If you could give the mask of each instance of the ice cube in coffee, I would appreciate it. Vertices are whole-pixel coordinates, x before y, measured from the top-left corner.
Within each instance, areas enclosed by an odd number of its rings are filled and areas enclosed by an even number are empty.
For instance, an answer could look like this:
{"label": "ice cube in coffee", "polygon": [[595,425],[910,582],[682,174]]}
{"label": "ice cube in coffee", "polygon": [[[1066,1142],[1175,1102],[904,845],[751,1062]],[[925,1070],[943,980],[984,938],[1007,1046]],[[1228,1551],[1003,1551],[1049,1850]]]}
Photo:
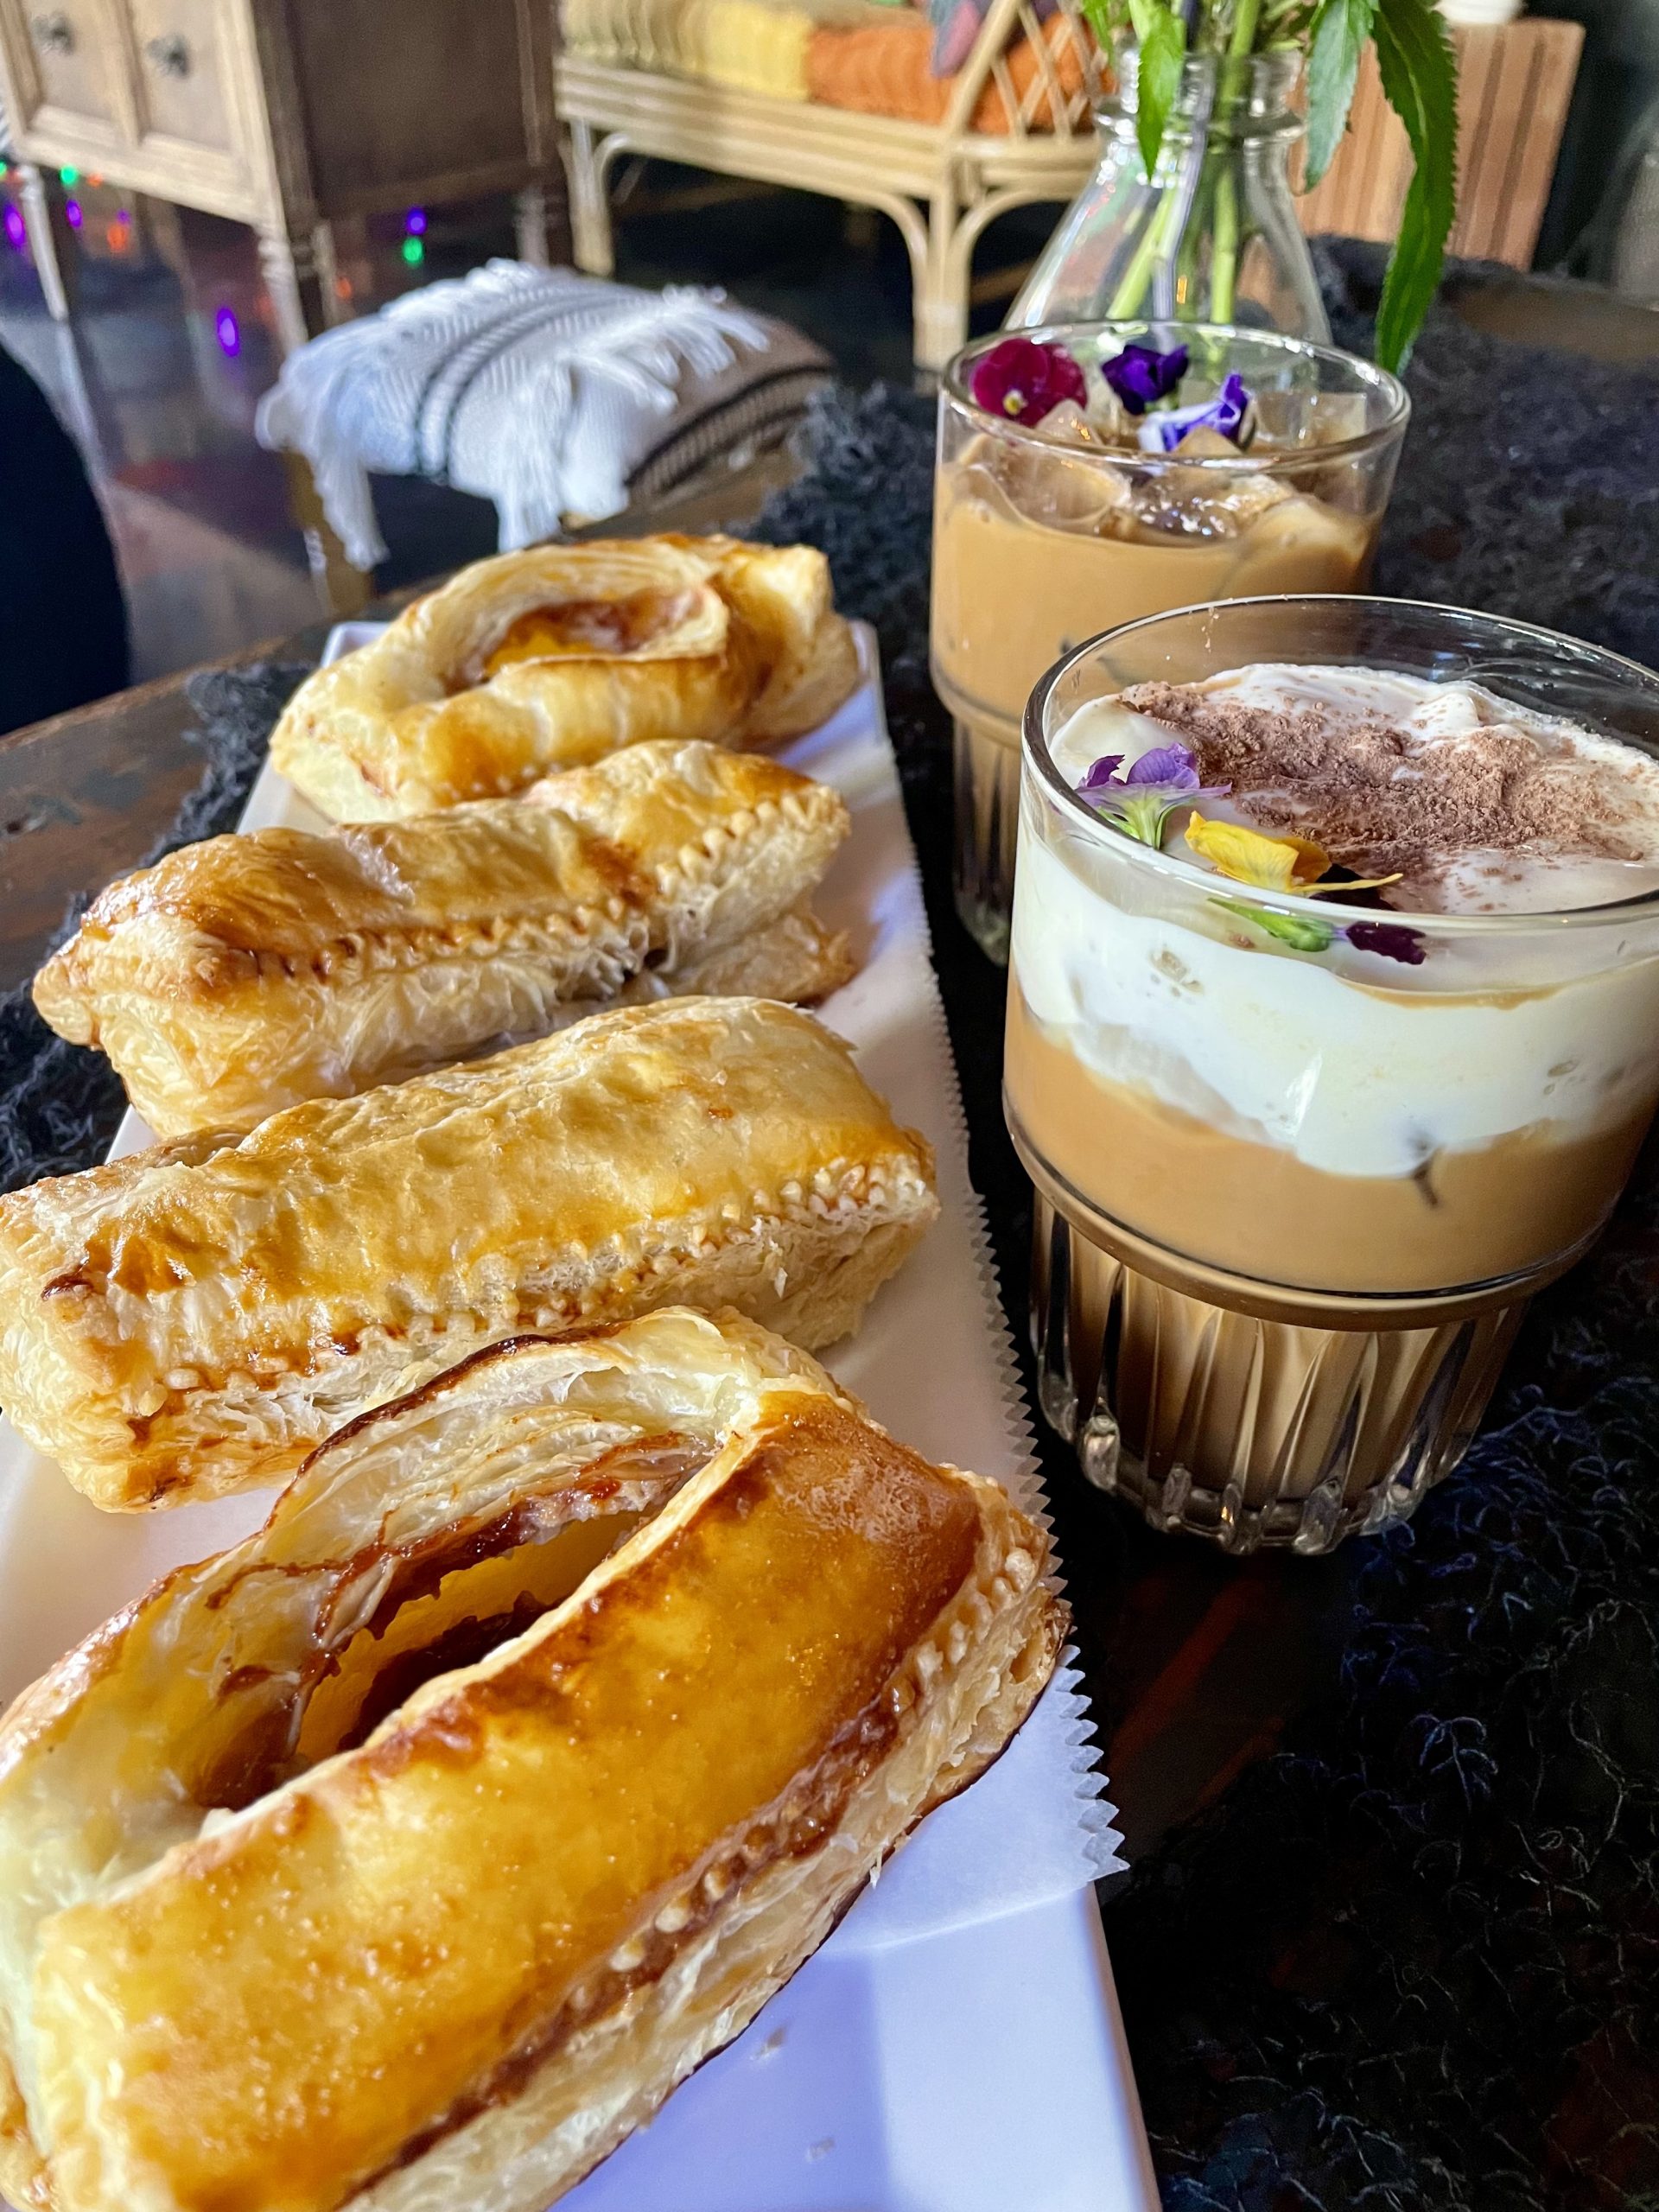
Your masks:
{"label": "ice cube in coffee", "polygon": [[1072,327],[982,342],[957,358],[942,391],[932,588],[931,653],[935,685],[957,721],[957,903],[969,926],[998,957],[1005,949],[1016,814],[1020,716],[1032,686],[1053,661],[1083,639],[1132,619],[1201,601],[1267,594],[1352,591],[1366,582],[1408,410],[1401,386],[1366,362],[1267,333],[1128,324]]}
{"label": "ice cube in coffee", "polygon": [[1077,1441],[1086,1471],[1167,1526],[1192,1526],[1236,1545],[1281,1541],[1319,1550],[1347,1531],[1397,1517],[1454,1459],[1478,1418],[1527,1295],[1586,1249],[1619,1195],[1659,1092],[1659,680],[1608,655],[1486,617],[1355,599],[1204,608],[1132,626],[1068,663],[1034,699],[1027,728],[1005,1077],[1008,1122],[1039,1189],[1038,1312],[1046,1411]]}

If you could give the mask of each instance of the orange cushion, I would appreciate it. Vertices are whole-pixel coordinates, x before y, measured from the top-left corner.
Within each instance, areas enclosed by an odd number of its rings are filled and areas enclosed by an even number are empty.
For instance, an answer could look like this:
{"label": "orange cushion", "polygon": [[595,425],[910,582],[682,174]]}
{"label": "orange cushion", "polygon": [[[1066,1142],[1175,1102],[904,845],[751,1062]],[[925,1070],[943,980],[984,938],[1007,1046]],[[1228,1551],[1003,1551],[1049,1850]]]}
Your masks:
{"label": "orange cushion", "polygon": [[941,122],[949,104],[951,80],[932,78],[927,67],[933,40],[932,27],[925,17],[853,29],[817,29],[809,41],[807,60],[808,93],[810,100],[847,110],[927,123]]}
{"label": "orange cushion", "polygon": [[[956,79],[934,78],[928,67],[933,41],[933,28],[925,18],[854,28],[817,28],[807,48],[808,97],[814,101],[850,111],[930,124],[943,122],[955,90]],[[1063,97],[1069,98],[1082,90],[1083,66],[1067,16],[1057,13],[1043,29]],[[970,128],[978,134],[1007,135],[1012,128],[1002,94],[994,78],[988,80],[976,105]],[[1039,56],[1023,37],[1010,48],[1006,60],[1016,103],[1021,104],[1039,74]],[[1045,89],[1027,122],[1032,130],[1053,128],[1051,101]]]}

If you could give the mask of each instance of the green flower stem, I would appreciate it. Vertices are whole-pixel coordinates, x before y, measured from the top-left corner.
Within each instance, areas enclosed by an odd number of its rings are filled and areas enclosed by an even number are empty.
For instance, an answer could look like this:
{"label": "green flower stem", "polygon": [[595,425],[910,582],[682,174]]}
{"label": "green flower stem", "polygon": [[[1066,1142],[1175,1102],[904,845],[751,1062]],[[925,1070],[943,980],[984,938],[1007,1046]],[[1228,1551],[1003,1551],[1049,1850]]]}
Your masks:
{"label": "green flower stem", "polygon": [[1210,319],[1217,323],[1230,323],[1235,306],[1240,244],[1236,136],[1234,125],[1248,92],[1248,62],[1255,46],[1262,0],[1239,0],[1225,54],[1220,65],[1215,128],[1217,135],[1218,172],[1214,199]]}
{"label": "green flower stem", "polygon": [[1302,952],[1320,953],[1329,950],[1337,934],[1332,925],[1259,907],[1240,901],[1214,895],[1210,903],[1229,913],[1249,921],[1273,938]]}
{"label": "green flower stem", "polygon": [[1240,0],[1228,45],[1228,57],[1236,60],[1248,58],[1254,49],[1258,20],[1261,10],[1261,0]]}
{"label": "green flower stem", "polygon": [[1168,187],[1157,202],[1129,264],[1107,308],[1107,320],[1116,321],[1131,318],[1140,312],[1156,264],[1173,242],[1164,237],[1179,209],[1179,194]]}
{"label": "green flower stem", "polygon": [[1217,172],[1215,149],[1207,146],[1193,205],[1179,245],[1175,271],[1176,316],[1193,315],[1198,292],[1200,247],[1205,232],[1208,213],[1214,194]]}
{"label": "green flower stem", "polygon": [[1221,325],[1232,321],[1238,264],[1239,220],[1236,178],[1231,146],[1224,146],[1219,154],[1219,168],[1215,189],[1211,260],[1210,321]]}

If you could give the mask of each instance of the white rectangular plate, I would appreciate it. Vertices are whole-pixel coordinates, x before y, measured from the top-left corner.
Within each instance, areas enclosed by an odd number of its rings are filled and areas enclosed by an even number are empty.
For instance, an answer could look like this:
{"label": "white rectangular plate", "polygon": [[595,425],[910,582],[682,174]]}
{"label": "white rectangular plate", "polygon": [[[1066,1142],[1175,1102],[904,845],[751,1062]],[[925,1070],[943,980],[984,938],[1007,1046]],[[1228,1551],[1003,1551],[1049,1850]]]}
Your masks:
{"label": "white rectangular plate", "polygon": [[[1099,1799],[1072,1675],[1050,1692],[1007,1755],[969,1792],[931,1817],[826,1945],[739,2039],[681,2088],[658,2117],[563,2201],[569,2212],[1156,2212],[1157,2198],[1090,1874],[1115,1866],[1109,1808]],[[855,1043],[868,1078],[938,1145],[943,1217],[915,1258],[878,1296],[858,1337],[827,1362],[893,1431],[924,1452],[998,1477],[1033,1509],[1042,1504],[1011,1347],[991,1276],[982,1208],[968,1179],[965,1127],[931,957],[920,885],[884,720],[872,637],[860,633],[866,683],[834,719],[782,756],[842,791],[855,829],[816,903],[825,921],[852,931],[861,972],[821,1013]],[[247,1534],[263,1519],[270,1492],[140,1517],[100,1515],[0,1423],[0,1699],[10,1696],[156,1576]],[[242,826],[318,825],[318,817],[267,766],[251,793]],[[329,658],[366,639],[372,629],[350,624],[330,638]],[[149,1134],[129,1114],[113,1150],[138,1149]]]}

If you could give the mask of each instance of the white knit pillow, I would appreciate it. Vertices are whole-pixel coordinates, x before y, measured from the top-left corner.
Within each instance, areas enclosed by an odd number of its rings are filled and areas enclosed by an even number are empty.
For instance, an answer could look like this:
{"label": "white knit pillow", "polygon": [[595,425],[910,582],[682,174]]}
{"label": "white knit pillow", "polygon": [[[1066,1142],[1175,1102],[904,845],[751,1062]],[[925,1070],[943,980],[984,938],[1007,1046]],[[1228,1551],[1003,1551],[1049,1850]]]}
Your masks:
{"label": "white knit pillow", "polygon": [[365,570],[387,556],[375,518],[367,472],[422,476],[490,499],[497,505],[503,551],[556,535],[567,519],[600,520],[624,511],[634,473],[663,447],[670,418],[716,385],[728,409],[733,365],[748,355],[761,383],[784,340],[796,381],[820,378],[827,364],[793,334],[727,303],[720,291],[675,287],[658,294],[508,260],[495,260],[461,280],[435,283],[315,339],[289,355],[257,413],[257,436],[268,448],[299,450],[310,461],[326,514],[353,564]]}

